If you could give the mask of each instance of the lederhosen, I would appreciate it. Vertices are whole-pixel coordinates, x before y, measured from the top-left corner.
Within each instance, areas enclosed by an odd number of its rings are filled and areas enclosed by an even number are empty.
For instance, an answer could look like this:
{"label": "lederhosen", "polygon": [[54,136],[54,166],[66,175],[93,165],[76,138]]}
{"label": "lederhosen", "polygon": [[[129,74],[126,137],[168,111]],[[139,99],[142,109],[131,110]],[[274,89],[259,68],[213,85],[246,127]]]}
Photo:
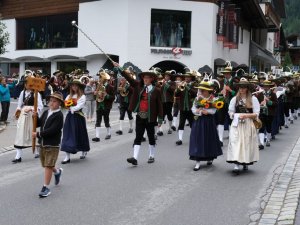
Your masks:
{"label": "lederhosen", "polygon": [[163,121],[165,118],[166,115],[168,119],[168,121],[172,121],[173,119],[172,113],[173,101],[174,92],[175,88],[174,83],[173,81],[169,81],[165,83],[164,84],[161,89],[162,93],[163,111]]}

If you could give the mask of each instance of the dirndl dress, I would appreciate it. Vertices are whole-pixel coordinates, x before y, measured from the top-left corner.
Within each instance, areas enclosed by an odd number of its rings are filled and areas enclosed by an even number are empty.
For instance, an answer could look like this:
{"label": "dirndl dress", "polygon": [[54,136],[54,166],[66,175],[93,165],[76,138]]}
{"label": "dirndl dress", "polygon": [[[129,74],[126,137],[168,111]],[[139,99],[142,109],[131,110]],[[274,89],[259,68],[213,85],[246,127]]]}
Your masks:
{"label": "dirndl dress", "polygon": [[65,122],[63,129],[63,136],[61,144],[61,151],[63,151],[68,153],[75,154],[80,151],[86,151],[86,152],[90,150],[89,140],[86,125],[86,121],[81,111],[78,111],[73,113],[69,112],[68,113],[66,117]]}
{"label": "dirndl dress", "polygon": [[215,119],[214,115],[208,114],[210,115],[204,115],[196,117],[193,123],[191,131],[190,139],[189,152],[190,160],[201,161],[210,161],[215,159],[219,156],[223,154],[220,143],[216,126]]}

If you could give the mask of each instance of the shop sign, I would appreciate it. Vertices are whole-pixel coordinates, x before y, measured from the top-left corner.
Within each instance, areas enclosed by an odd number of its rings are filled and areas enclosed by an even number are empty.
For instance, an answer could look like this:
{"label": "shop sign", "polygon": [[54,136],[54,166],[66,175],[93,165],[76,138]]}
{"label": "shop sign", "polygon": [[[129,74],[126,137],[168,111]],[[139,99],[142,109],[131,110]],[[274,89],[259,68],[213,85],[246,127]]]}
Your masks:
{"label": "shop sign", "polygon": [[182,57],[180,56],[188,56],[192,55],[192,50],[187,50],[177,47],[173,47],[175,48],[151,48],[151,52],[152,54],[156,54],[163,55],[165,59],[166,58],[175,58],[177,59]]}

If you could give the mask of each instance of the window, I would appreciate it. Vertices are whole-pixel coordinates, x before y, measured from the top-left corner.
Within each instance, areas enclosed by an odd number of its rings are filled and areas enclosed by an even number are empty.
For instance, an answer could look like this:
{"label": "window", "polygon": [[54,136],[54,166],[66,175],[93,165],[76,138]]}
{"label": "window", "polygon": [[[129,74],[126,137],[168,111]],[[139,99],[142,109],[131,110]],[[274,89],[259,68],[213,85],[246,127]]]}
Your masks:
{"label": "window", "polygon": [[51,63],[49,62],[33,62],[29,63],[25,63],[25,68],[26,70],[30,70],[36,72],[39,70],[41,70],[42,71],[44,75],[50,75],[51,73]]}
{"label": "window", "polygon": [[78,40],[78,36],[77,29],[71,25],[72,20],[77,20],[78,16],[77,13],[73,13],[69,14],[65,14],[48,16],[29,18],[23,19],[17,19],[17,50],[32,49],[36,49],[59,48],[64,48],[77,47]]}
{"label": "window", "polygon": [[86,63],[87,65],[86,61],[71,61],[67,62],[57,62],[57,69],[66,73],[70,73],[76,69],[81,69],[82,71],[86,70]]}
{"label": "window", "polygon": [[150,46],[157,47],[177,47],[190,48],[191,36],[191,12],[185,11],[162,10],[158,9],[151,9],[151,21],[150,42]]}

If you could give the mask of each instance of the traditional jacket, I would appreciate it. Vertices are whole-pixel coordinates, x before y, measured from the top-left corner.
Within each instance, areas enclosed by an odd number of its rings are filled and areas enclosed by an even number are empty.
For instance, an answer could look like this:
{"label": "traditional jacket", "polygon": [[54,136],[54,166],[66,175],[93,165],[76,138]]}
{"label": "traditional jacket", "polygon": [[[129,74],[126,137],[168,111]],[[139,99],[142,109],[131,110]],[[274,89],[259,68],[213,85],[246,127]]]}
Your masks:
{"label": "traditional jacket", "polygon": [[179,97],[179,109],[182,111],[190,111],[193,105],[194,98],[197,96],[197,90],[193,87],[191,83],[189,84],[187,84],[184,90],[185,91],[176,90],[175,92],[175,96],[178,97]]}
{"label": "traditional jacket", "polygon": [[49,117],[48,115],[50,112],[50,110],[46,110],[42,115],[39,119],[38,117],[37,123],[38,127],[41,127],[39,132],[37,134],[38,140],[39,138],[39,143],[44,147],[49,147],[47,146],[55,147],[59,147],[61,140],[63,124],[63,114],[60,110],[53,112]]}
{"label": "traditional jacket", "polygon": [[162,101],[163,103],[170,102],[174,102],[174,92],[176,88],[176,83],[173,81],[169,80],[169,81],[164,83],[161,88],[162,97]]}
{"label": "traditional jacket", "polygon": [[[156,87],[153,86],[152,90],[148,93],[148,110],[147,114],[148,118],[148,122],[157,122],[160,124],[162,123],[163,113],[163,108],[161,99],[160,90]],[[130,101],[129,110],[133,112],[139,112],[139,109],[142,95],[145,90],[145,87],[142,82],[135,80],[129,75],[120,68],[119,68],[123,77],[127,80],[133,89],[133,92]]]}

